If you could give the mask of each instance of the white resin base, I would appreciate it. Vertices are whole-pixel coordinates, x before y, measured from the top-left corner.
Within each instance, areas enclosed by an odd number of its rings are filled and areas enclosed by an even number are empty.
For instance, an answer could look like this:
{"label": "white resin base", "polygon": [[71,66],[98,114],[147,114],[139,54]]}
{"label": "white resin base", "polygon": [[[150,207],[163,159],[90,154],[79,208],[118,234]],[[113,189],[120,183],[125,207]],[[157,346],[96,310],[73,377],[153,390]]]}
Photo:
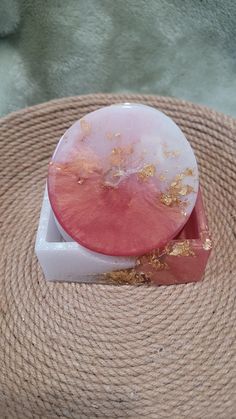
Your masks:
{"label": "white resin base", "polygon": [[35,251],[40,264],[44,273],[45,279],[50,281],[83,282],[96,282],[96,277],[104,273],[122,269],[132,268],[135,264],[135,259],[131,258],[107,256],[90,251],[73,241],[64,241],[56,225],[54,217],[48,197],[47,190],[45,190],[38,229],[35,247]]}

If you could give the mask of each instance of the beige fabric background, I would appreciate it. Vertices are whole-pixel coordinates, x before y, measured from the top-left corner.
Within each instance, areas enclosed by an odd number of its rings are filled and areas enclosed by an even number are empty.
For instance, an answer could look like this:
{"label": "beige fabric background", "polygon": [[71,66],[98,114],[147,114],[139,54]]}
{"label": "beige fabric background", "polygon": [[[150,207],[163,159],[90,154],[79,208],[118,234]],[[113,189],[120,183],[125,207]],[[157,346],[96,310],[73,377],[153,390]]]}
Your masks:
{"label": "beige fabric background", "polygon": [[236,0],[62,0],[0,0],[0,116],[21,108],[61,97],[99,92],[128,92],[147,93],[178,97],[209,106],[227,114],[236,116],[236,102],[235,98],[236,84]]}

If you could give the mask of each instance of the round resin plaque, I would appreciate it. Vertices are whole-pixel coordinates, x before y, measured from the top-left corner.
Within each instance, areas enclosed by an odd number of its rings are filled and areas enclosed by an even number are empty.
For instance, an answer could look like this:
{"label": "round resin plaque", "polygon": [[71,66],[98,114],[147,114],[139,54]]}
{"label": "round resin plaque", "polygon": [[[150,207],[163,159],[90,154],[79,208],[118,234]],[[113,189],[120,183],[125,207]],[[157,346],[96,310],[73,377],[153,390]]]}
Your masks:
{"label": "round resin plaque", "polygon": [[59,142],[49,166],[48,183],[48,190],[50,202],[57,221],[66,238],[71,238],[88,249],[102,254],[114,256],[135,256],[142,255],[163,246],[178,234],[187,221],[195,205],[198,189],[198,169],[193,150],[179,127],[166,115],[154,108],[141,104],[126,103],[105,107],[88,114],[76,122],[68,129]]}

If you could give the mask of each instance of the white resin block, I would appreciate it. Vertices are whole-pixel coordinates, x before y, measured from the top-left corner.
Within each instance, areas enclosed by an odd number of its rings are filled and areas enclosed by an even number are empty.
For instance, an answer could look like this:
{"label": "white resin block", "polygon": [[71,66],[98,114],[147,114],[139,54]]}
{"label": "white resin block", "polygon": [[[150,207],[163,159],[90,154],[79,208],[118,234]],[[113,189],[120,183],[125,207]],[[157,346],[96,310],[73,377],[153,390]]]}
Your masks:
{"label": "white resin block", "polygon": [[52,281],[79,282],[94,282],[96,277],[104,273],[117,270],[131,268],[135,266],[135,258],[116,257],[103,255],[89,250],[73,241],[64,241],[57,227],[51,207],[46,188],[44,195],[37,234],[35,248],[36,254],[44,274],[46,280]]}

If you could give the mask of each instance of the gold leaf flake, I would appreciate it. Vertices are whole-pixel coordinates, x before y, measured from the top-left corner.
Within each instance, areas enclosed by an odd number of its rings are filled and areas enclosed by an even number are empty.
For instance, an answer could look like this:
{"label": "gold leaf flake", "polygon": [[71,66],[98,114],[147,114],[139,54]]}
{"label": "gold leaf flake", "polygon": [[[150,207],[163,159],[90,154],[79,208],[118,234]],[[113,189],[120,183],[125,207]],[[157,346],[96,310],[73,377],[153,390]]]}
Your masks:
{"label": "gold leaf flake", "polygon": [[152,252],[143,256],[139,257],[136,262],[137,266],[141,265],[145,265],[147,264],[151,266],[157,270],[165,270],[169,269],[169,268],[166,262],[163,260],[162,255],[159,254],[159,250],[158,249],[154,252]]}
{"label": "gold leaf flake", "polygon": [[133,148],[130,144],[130,146],[124,147],[115,147],[112,151],[110,159],[112,165],[116,166],[120,166],[121,164],[125,162],[125,161],[133,152]]}
{"label": "gold leaf flake", "polygon": [[204,250],[210,250],[212,247],[212,241],[209,236],[209,232],[208,229],[206,230],[201,231],[200,236],[202,242],[202,246]]}
{"label": "gold leaf flake", "polygon": [[172,204],[172,197],[171,199],[170,195],[166,194],[161,194],[161,201],[164,205],[169,206]]}
{"label": "gold leaf flake", "polygon": [[167,145],[165,142],[162,147],[162,149],[164,157],[169,158],[173,158],[177,157],[181,154],[179,150],[169,150]]}
{"label": "gold leaf flake", "polygon": [[185,241],[174,243],[172,246],[165,248],[166,254],[173,256],[194,256],[195,254],[192,248],[191,247],[190,242],[187,240],[183,240]]}
{"label": "gold leaf flake", "polygon": [[181,196],[185,196],[191,193],[192,191],[193,193],[193,187],[192,187],[189,185],[183,185],[181,189],[180,188],[179,193]]}
{"label": "gold leaf flake", "polygon": [[125,269],[123,270],[115,271],[103,274],[102,276],[105,280],[105,282],[118,285],[137,285],[146,284],[150,282],[149,278],[144,273],[140,272],[138,272],[134,269]]}
{"label": "gold leaf flake", "polygon": [[114,148],[112,151],[111,157],[110,161],[111,159],[111,164],[113,165],[117,165],[119,166],[123,161],[124,156],[124,152],[123,152],[122,148],[121,148],[117,147],[119,148]]}
{"label": "gold leaf flake", "polygon": [[175,177],[175,181],[178,182],[184,179],[185,176],[184,173],[179,173],[181,174],[177,174]]}
{"label": "gold leaf flake", "polygon": [[208,250],[212,249],[212,240],[208,238],[206,238],[202,245],[202,246],[204,250]]}
{"label": "gold leaf flake", "polygon": [[184,173],[185,176],[194,176],[194,174],[193,169],[189,168],[186,168],[183,173]]}
{"label": "gold leaf flake", "polygon": [[174,151],[164,151],[163,153],[166,158],[172,157],[170,158],[178,157],[180,155],[180,151],[176,150],[172,150]]}
{"label": "gold leaf flake", "polygon": [[153,177],[155,175],[156,171],[156,169],[154,165],[152,164],[148,165],[145,165],[142,169],[142,170],[138,172],[138,176],[140,180],[145,181],[150,177]]}
{"label": "gold leaf flake", "polygon": [[194,191],[192,186],[187,184],[182,183],[182,181],[186,175],[191,169],[186,169],[185,171],[181,173],[176,175],[172,182],[170,184],[169,188],[163,193],[161,195],[160,199],[163,204],[169,206],[177,206],[186,207],[188,203],[187,201],[182,201],[180,198],[188,195]]}
{"label": "gold leaf flake", "polygon": [[162,193],[161,196],[160,201],[161,199],[162,204],[166,205],[167,206],[178,205],[180,202],[180,200],[175,197],[173,197],[169,194]]}
{"label": "gold leaf flake", "polygon": [[84,135],[89,135],[91,132],[91,126],[85,119],[81,119],[80,122],[81,128]]}

